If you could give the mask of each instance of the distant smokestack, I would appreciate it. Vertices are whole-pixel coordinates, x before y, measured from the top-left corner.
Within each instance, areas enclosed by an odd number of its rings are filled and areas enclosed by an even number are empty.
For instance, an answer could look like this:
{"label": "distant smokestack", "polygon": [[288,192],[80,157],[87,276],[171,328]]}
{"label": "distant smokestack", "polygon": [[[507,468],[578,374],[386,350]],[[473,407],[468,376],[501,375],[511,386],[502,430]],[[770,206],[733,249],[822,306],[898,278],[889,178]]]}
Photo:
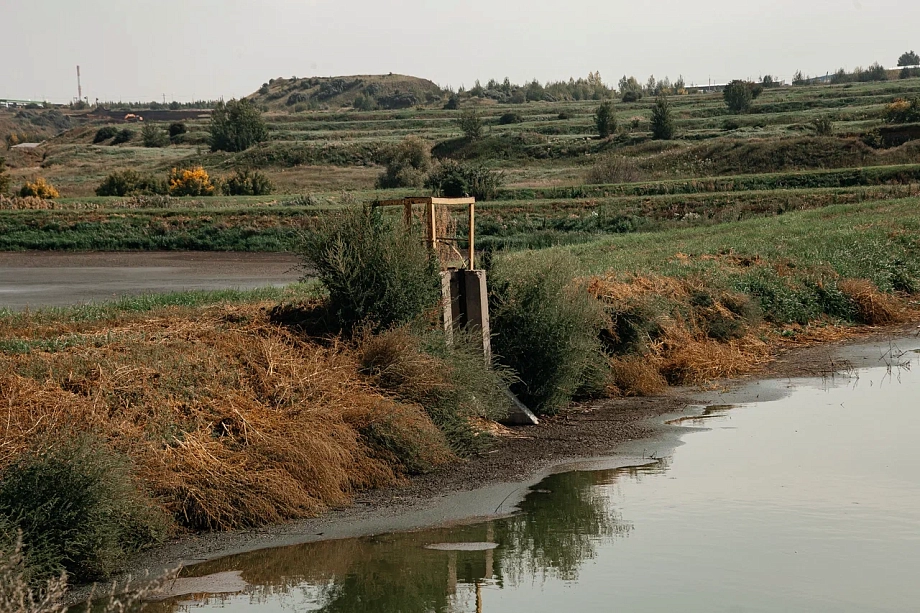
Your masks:
{"label": "distant smokestack", "polygon": [[78,64],[76,68],[77,73],[78,87],[78,101],[82,101],[83,99],[81,82],[80,67]]}

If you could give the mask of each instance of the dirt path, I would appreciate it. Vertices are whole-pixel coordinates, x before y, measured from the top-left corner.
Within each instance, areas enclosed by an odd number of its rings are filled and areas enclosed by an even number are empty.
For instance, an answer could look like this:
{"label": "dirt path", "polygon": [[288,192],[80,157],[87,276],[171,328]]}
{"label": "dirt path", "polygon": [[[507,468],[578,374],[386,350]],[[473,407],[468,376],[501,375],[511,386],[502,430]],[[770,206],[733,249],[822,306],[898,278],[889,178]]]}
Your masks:
{"label": "dirt path", "polygon": [[301,274],[298,268],[300,261],[296,255],[283,254],[218,252],[118,252],[114,253],[0,252],[0,307],[17,310],[50,306],[61,306],[108,300],[126,295],[189,290],[248,289],[259,287],[284,285],[297,281]]}

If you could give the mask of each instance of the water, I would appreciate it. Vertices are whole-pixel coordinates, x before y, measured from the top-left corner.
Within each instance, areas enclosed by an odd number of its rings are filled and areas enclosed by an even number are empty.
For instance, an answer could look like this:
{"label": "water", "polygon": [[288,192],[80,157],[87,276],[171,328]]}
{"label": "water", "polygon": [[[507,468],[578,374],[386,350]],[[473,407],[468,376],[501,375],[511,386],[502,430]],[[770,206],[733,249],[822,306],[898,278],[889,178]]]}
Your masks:
{"label": "water", "polygon": [[672,455],[633,468],[568,472],[548,477],[529,493],[514,516],[473,525],[266,550],[219,560],[188,569],[193,576],[238,570],[250,586],[244,593],[188,597],[163,606],[169,611],[474,612],[657,611],[730,612],[779,611],[904,612],[920,609],[920,354],[905,353],[900,367],[866,369],[846,378],[760,384],[761,398],[781,387],[792,387],[782,400],[710,408],[701,418],[678,421],[688,432]]}

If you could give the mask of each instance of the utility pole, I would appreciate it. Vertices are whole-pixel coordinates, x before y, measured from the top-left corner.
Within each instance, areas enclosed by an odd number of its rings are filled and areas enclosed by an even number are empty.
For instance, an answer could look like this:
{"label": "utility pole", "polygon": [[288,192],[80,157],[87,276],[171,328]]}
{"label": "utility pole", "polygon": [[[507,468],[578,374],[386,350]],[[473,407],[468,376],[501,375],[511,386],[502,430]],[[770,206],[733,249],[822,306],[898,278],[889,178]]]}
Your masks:
{"label": "utility pole", "polygon": [[78,64],[76,67],[78,86],[78,102],[83,100],[81,80],[80,67]]}

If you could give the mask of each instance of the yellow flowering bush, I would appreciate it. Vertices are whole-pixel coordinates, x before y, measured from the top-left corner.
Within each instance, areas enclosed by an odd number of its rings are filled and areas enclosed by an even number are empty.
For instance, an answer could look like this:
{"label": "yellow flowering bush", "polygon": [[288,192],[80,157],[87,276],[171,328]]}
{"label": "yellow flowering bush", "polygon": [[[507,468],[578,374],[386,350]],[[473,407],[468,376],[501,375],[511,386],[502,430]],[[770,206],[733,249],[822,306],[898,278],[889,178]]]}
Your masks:
{"label": "yellow flowering bush", "polygon": [[61,196],[57,189],[43,178],[40,177],[31,182],[26,182],[19,191],[19,196],[24,198],[29,197],[35,197],[43,199],[53,199]]}
{"label": "yellow flowering bush", "polygon": [[200,166],[188,169],[178,169],[174,168],[170,171],[168,192],[170,196],[210,196],[214,194],[216,189],[207,172]]}

